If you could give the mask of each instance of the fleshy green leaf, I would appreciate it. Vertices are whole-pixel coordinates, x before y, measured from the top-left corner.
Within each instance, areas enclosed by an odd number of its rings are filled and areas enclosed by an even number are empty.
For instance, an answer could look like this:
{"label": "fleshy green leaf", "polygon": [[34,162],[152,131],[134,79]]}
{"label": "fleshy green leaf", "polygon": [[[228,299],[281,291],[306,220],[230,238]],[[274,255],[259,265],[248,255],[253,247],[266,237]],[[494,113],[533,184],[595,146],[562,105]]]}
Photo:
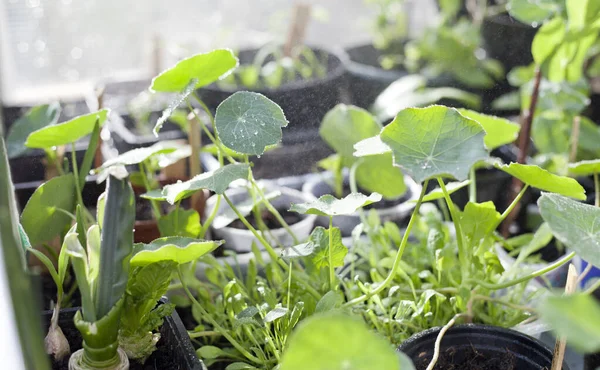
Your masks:
{"label": "fleshy green leaf", "polygon": [[89,274],[88,257],[86,251],[80,243],[75,232],[69,232],[65,237],[63,242],[66,247],[66,251],[70,258],[76,278],[81,296],[82,304],[82,310],[84,319],[89,322],[93,322],[97,319],[93,293],[93,287],[89,279]]}
{"label": "fleshy green leaf", "polygon": [[490,202],[478,203],[468,202],[460,217],[461,228],[464,234],[470,241],[470,245],[476,245],[480,240],[489,235],[497,226],[501,216],[496,210],[493,202],[489,201]]}
{"label": "fleshy green leaf", "polygon": [[593,298],[588,295],[582,294],[573,294],[564,296],[550,296],[541,304],[538,307],[541,317],[545,322],[550,324],[557,336],[564,337],[568,343],[583,353],[593,353],[600,350],[600,306]]}
{"label": "fleshy green leaf", "polygon": [[232,71],[238,64],[238,60],[230,49],[218,49],[207,53],[200,53],[180,61],[174,66],[164,71],[153,79],[150,89],[154,91],[167,92],[181,92],[188,84],[193,79],[197,79],[195,88],[199,88],[210,84],[224,77]]}
{"label": "fleshy green leaf", "polygon": [[270,311],[265,315],[264,322],[267,323],[272,322],[284,316],[288,313],[288,309],[283,307],[275,307],[274,309]]}
{"label": "fleshy green leaf", "polygon": [[267,147],[279,143],[282,137],[282,127],[286,127],[288,122],[281,108],[275,103],[259,93],[241,91],[235,93],[225,100],[218,106],[215,117],[215,124],[219,137],[225,146],[238,152],[250,155],[262,155]]}
{"label": "fleshy green leaf", "polygon": [[565,4],[570,27],[576,30],[580,30],[597,20],[600,15],[600,3],[596,0],[566,0]]}
{"label": "fleshy green leaf", "polygon": [[508,165],[496,164],[495,167],[505,172],[527,184],[538,189],[555,193],[581,200],[586,200],[584,188],[574,179],[562,176],[555,175],[535,165],[528,165],[516,163],[512,163]]}
{"label": "fleshy green leaf", "polygon": [[378,135],[381,129],[381,126],[368,111],[351,105],[339,104],[327,113],[323,119],[320,126],[319,133],[322,139],[338,154],[343,158],[344,165],[348,167],[356,160],[353,156],[354,146],[359,141]]}
{"label": "fleshy green leaf", "polygon": [[484,143],[489,150],[494,149],[503,145],[511,143],[515,141],[520,130],[520,125],[512,122],[504,118],[482,114],[471,110],[463,109],[457,109],[462,115],[479,123],[483,127],[486,132],[484,139]]}
{"label": "fleshy green leaf", "polygon": [[380,135],[382,141],[392,149],[395,164],[403,169],[419,183],[429,178],[439,176],[451,176],[459,180],[467,179],[470,168],[476,163],[489,157],[484,145],[485,130],[478,123],[461,115],[456,109],[449,108],[442,106],[432,106],[425,108],[409,108],[400,112],[392,122],[383,129]]}
{"label": "fleshy green leaf", "polygon": [[31,133],[26,140],[25,145],[31,148],[49,148],[76,142],[78,140],[93,132],[97,121],[99,126],[102,127],[106,120],[108,114],[110,110],[104,109],[99,111],[79,116],[63,123],[47,126]]}
{"label": "fleshy green leaf", "polygon": [[101,228],[97,225],[92,225],[88,230],[86,234],[87,243],[86,244],[87,248],[88,268],[88,279],[90,284],[94,284],[97,279],[100,272],[100,261],[101,239]]}
{"label": "fleshy green leaf", "polygon": [[331,195],[327,194],[314,201],[305,203],[292,204],[290,211],[291,211],[303,214],[314,214],[324,216],[349,215],[361,208],[372,203],[380,201],[382,197],[379,193],[374,193],[368,196],[358,193],[352,193],[342,199],[338,199]]}
{"label": "fleshy green leaf", "polygon": [[596,173],[600,173],[600,159],[593,160],[587,160],[581,161],[574,163],[570,163],[568,166],[570,174],[581,176],[588,176],[592,175]]}
{"label": "fleshy green leaf", "polygon": [[550,227],[555,237],[574,251],[582,258],[593,265],[600,266],[600,227],[600,208],[578,202],[568,198],[555,194],[550,194],[544,193],[538,201],[538,205],[543,219]]}
{"label": "fleshy green leaf", "polygon": [[207,346],[203,346],[196,350],[196,354],[202,359],[214,359],[223,356],[227,358],[228,354],[219,348],[214,346],[206,345]]}
{"label": "fleshy green leaf", "polygon": [[165,237],[170,236],[177,236],[195,238],[200,234],[201,228],[200,217],[197,211],[191,209],[187,210],[181,208],[177,208],[165,215],[160,217],[158,221],[158,226],[161,236]]}
{"label": "fleshy green leaf", "polygon": [[[448,194],[452,194],[470,184],[471,180],[467,180],[460,182],[451,182],[445,185],[447,190]],[[437,187],[424,196],[422,201],[425,202],[431,201],[444,198],[444,194],[441,188]],[[416,202],[416,200],[413,201]]]}
{"label": "fleshy green leaf", "polygon": [[75,180],[72,174],[65,175],[53,178],[38,187],[27,203],[21,215],[21,222],[24,230],[29,237],[31,244],[35,246],[41,243],[50,241],[56,236],[63,232],[68,223],[72,221],[68,215],[58,210],[63,210],[69,212],[73,212],[75,205]]}
{"label": "fleshy green leaf", "polygon": [[186,198],[190,196],[194,193],[202,189],[208,189],[218,194],[223,194],[227,189],[230,183],[239,179],[247,179],[249,167],[247,164],[230,164],[220,168],[198,175],[187,181],[165,186],[162,193],[165,200],[174,205],[178,201]]}
{"label": "fleshy green leaf", "polygon": [[27,113],[12,124],[8,131],[6,138],[6,145],[8,157],[11,159],[22,155],[27,151],[25,143],[29,134],[44,127],[56,124],[60,115],[61,109],[59,102],[50,104],[42,105],[31,108]]}
{"label": "fleshy green leaf", "polygon": [[287,349],[284,353],[280,366],[280,370],[343,370],[347,369],[362,370],[382,369],[391,370],[409,370],[411,367],[402,367],[398,357],[390,343],[369,329],[361,320],[339,314],[323,314],[312,316],[301,322],[290,336]]}
{"label": "fleshy green leaf", "polygon": [[131,259],[131,266],[142,266],[161,261],[173,261],[179,264],[182,264],[194,261],[206,254],[212,252],[225,241],[208,241],[195,239],[184,237],[166,237],[157,239],[148,244],[139,243],[135,244],[133,257]]}
{"label": "fleshy green leaf", "polygon": [[537,32],[532,43],[531,51],[535,62],[540,65],[550,58],[557,48],[562,43],[566,33],[566,26],[565,21],[560,17],[556,17],[545,23]]}

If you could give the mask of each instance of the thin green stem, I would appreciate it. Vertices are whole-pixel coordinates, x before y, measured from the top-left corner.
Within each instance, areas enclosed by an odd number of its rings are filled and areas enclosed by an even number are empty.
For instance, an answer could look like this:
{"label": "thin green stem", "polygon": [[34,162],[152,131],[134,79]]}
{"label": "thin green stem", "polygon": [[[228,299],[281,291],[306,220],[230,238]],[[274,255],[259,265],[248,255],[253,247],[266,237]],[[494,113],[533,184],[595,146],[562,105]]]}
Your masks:
{"label": "thin green stem", "polygon": [[204,238],[214,219],[215,218],[219,208],[222,199],[222,195],[218,193],[214,207],[205,222],[202,226],[200,234],[200,238]]}
{"label": "thin green stem", "polygon": [[218,336],[222,336],[223,335],[219,332],[215,331],[205,331],[195,332],[189,331],[188,334],[189,337],[193,339],[195,338],[206,337]]}
{"label": "thin green stem", "polygon": [[487,289],[494,290],[504,289],[532,279],[545,274],[565,264],[571,260],[575,256],[575,252],[572,252],[567,255],[561,259],[543,268],[524,276],[507,282],[495,284],[490,283],[473,279],[469,279],[470,282],[475,283]]}
{"label": "thin green stem", "polygon": [[344,304],[345,307],[352,306],[365,301],[369,299],[373,296],[381,292],[392,283],[398,271],[404,250],[407,244],[409,236],[411,232],[424,197],[429,180],[426,180],[422,187],[421,192],[409,221],[404,235],[398,250],[392,267],[387,277],[373,290],[369,292],[351,300]]}
{"label": "thin green stem", "polygon": [[529,186],[528,184],[524,184],[524,185],[518,194],[514,199],[507,209],[503,212],[500,218],[497,222],[496,227],[492,228],[495,229],[510,215],[512,211],[517,205],[518,204],[525,193]]}
{"label": "thin green stem", "polygon": [[183,288],[186,294],[191,301],[197,308],[200,312],[203,318],[209,322],[216,330],[218,332],[222,334],[232,345],[235,348],[249,360],[255,363],[263,365],[265,363],[255,356],[254,356],[249,352],[242,346],[229,334],[227,330],[220,326],[204,308],[196,299],[191,292],[185,283],[182,272],[181,273],[181,268],[177,268],[178,275]]}
{"label": "thin green stem", "polygon": [[600,207],[600,182],[598,173],[594,173],[593,175],[595,188],[595,205],[596,207]]}
{"label": "thin green stem", "polygon": [[461,266],[461,272],[462,280],[465,280],[469,271],[469,259],[470,253],[465,247],[463,239],[462,230],[460,223],[460,219],[458,214],[457,214],[455,206],[451,199],[449,194],[441,177],[438,177],[437,180],[439,184],[443,194],[453,222],[455,228],[456,238],[458,248],[459,258],[459,262]]}
{"label": "thin green stem", "polygon": [[71,142],[71,158],[73,170],[74,172],[75,184],[77,195],[77,200],[79,204],[80,204],[82,209],[85,209],[85,206],[83,202],[82,195],[82,190],[79,183],[79,172],[76,159],[76,154],[75,143]]}
{"label": "thin green stem", "polygon": [[291,260],[290,259],[288,278],[288,283],[287,300],[288,310],[291,309],[291,292],[292,272],[292,266],[293,261]]}
{"label": "thin green stem", "polygon": [[583,293],[586,294],[591,294],[599,288],[600,288],[600,279],[597,280],[597,281],[585,290],[584,291]]}
{"label": "thin green stem", "polygon": [[[148,178],[148,174],[146,170],[146,167],[143,162],[140,162],[139,165],[140,171],[142,175],[142,180],[145,188],[147,192],[151,191],[152,189],[149,183]],[[157,201],[153,200],[150,200],[150,201],[153,211],[155,219],[158,220],[161,216],[160,208],[159,207]]]}
{"label": "thin green stem", "polygon": [[[281,226],[285,229],[292,238],[295,245],[299,244],[299,240],[289,225],[284,219],[276,208],[269,202],[264,193],[260,188],[252,176],[250,179],[253,187],[261,198],[261,202],[267,209],[277,220]],[[252,174],[250,171],[250,177]]]}
{"label": "thin green stem", "polygon": [[469,184],[469,201],[473,203],[477,203],[477,195],[476,176],[476,172],[474,167],[471,167],[470,172],[470,180],[471,180]]}
{"label": "thin green stem", "polygon": [[333,263],[333,217],[329,215],[329,246],[328,250],[329,268],[329,275],[330,289],[331,291],[335,290],[335,273]]}

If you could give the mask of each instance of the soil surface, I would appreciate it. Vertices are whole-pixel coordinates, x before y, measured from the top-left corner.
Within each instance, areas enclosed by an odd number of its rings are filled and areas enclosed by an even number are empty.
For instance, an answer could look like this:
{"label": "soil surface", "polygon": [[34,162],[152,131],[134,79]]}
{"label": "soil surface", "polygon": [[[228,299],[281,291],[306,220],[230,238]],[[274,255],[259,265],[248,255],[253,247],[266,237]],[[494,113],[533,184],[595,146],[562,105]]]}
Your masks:
{"label": "soil surface", "polygon": [[[261,213],[262,220],[265,224],[269,230],[282,228],[281,224],[278,221],[268,210],[263,210]],[[301,221],[302,217],[298,214],[294,212],[291,212],[286,209],[276,209],[281,215],[288,225],[292,225],[297,223]],[[246,218],[251,225],[255,228],[258,229],[257,219],[255,219],[254,214],[249,214]],[[238,219],[234,221],[230,224],[230,227],[241,229],[246,229],[245,225]]]}
{"label": "soil surface", "polygon": [[[515,356],[508,351],[499,357],[494,354],[479,352],[473,347],[468,348],[462,347],[460,348],[450,347],[441,352],[434,370],[517,370],[516,365]],[[431,361],[432,353],[424,353],[420,355],[415,364],[416,370],[425,370]]]}

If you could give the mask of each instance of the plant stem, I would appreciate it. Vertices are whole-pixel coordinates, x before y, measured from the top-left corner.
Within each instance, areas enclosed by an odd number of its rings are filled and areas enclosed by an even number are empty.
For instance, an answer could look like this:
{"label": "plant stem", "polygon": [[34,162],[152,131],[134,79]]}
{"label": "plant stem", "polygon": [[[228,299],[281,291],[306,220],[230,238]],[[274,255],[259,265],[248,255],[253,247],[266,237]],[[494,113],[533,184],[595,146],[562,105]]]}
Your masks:
{"label": "plant stem", "polygon": [[443,326],[436,338],[434,349],[434,354],[431,361],[426,369],[427,370],[433,370],[436,364],[439,357],[441,341],[446,332],[455,324],[456,320],[467,315],[463,314],[456,314],[447,324]]}
{"label": "plant stem", "polygon": [[595,188],[595,205],[596,207],[600,207],[600,184],[599,175],[598,173],[594,173],[593,175]]}
{"label": "plant stem", "polygon": [[494,290],[504,289],[532,279],[545,274],[565,264],[575,257],[575,252],[572,252],[567,255],[561,259],[543,268],[517,279],[502,283],[494,284],[488,283],[488,282],[471,279],[469,281],[477,284],[487,289]]}
{"label": "plant stem", "polygon": [[206,320],[220,333],[231,343],[233,347],[241,353],[249,360],[255,363],[260,364],[264,364],[264,362],[254,356],[236,341],[233,337],[229,335],[228,331],[219,325],[196,299],[190,291],[185,282],[180,268],[177,268],[178,275],[183,288],[186,294],[191,301],[198,309],[201,313],[203,318]]}
{"label": "plant stem", "polygon": [[455,229],[457,245],[458,246],[459,260],[461,267],[461,274],[463,282],[466,278],[469,270],[469,254],[464,245],[463,237],[462,233],[462,229],[460,225],[459,216],[456,212],[455,206],[451,199],[449,194],[441,177],[437,177],[438,184],[439,184],[443,194],[452,219]]}
{"label": "plant stem", "polygon": [[597,281],[585,290],[584,291],[583,293],[586,294],[591,294],[600,287],[600,279],[597,280]]}
{"label": "plant stem", "polygon": [[220,332],[216,331],[205,331],[195,332],[189,331],[188,334],[189,337],[193,339],[196,338],[204,337],[217,336],[222,336],[222,334]]}
{"label": "plant stem", "polygon": [[211,225],[217,213],[221,202],[222,196],[221,194],[217,194],[217,196],[215,204],[213,209],[211,213],[202,226],[201,231],[199,236],[202,240],[203,239]]}
{"label": "plant stem", "polygon": [[469,187],[469,201],[473,203],[477,203],[477,195],[476,176],[476,172],[474,167],[471,167],[469,176],[471,181],[470,180]]}
{"label": "plant stem", "polygon": [[83,209],[85,208],[82,197],[82,190],[79,183],[79,176],[77,164],[76,159],[76,155],[75,144],[71,142],[71,157],[73,170],[74,172],[75,184],[77,195],[77,200]]}
{"label": "plant stem", "polygon": [[276,218],[279,223],[288,233],[292,238],[295,245],[299,244],[299,240],[289,225],[284,219],[276,208],[269,202],[261,188],[258,185],[254,179],[252,174],[250,170],[250,176],[251,176],[250,180],[254,188],[257,192],[260,197],[263,204],[272,215]]}
{"label": "plant stem", "polygon": [[333,263],[333,221],[332,223],[333,217],[329,215],[329,246],[328,250],[329,268],[329,273],[330,289],[331,291],[335,290],[335,275]]}
{"label": "plant stem", "polygon": [[578,144],[580,132],[580,120],[581,120],[580,116],[575,116],[573,120],[572,126],[571,137],[570,148],[569,163],[575,162],[576,160]]}
{"label": "plant stem", "polygon": [[[152,189],[149,183],[148,178],[148,174],[144,165],[142,161],[139,164],[140,171],[142,175],[142,178],[144,186],[147,192],[151,191]],[[154,217],[157,221],[161,216],[160,208],[155,200],[150,200],[151,205],[153,210],[154,216]]]}
{"label": "plant stem", "polygon": [[518,194],[513,200],[507,209],[503,212],[494,229],[496,229],[498,225],[499,225],[511,214],[512,210],[516,207],[520,200],[522,198],[529,186],[530,185],[526,184],[523,186]]}
{"label": "plant stem", "polygon": [[409,221],[404,235],[396,255],[392,268],[387,276],[375,289],[370,292],[349,301],[344,304],[344,307],[352,306],[365,301],[384,290],[393,280],[395,277],[401,261],[403,253],[408,241],[408,239],[417,216],[424,196],[426,191],[429,180],[426,180],[422,188],[421,192]]}

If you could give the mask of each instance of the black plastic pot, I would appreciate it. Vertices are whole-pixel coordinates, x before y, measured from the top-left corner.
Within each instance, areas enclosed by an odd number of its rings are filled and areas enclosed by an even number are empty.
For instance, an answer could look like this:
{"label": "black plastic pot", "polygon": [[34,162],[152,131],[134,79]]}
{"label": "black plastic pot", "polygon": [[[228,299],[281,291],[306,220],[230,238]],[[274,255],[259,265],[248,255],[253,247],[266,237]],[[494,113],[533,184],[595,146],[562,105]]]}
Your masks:
{"label": "black plastic pot", "polygon": [[[130,364],[130,370],[170,369],[189,370],[204,370],[205,368],[201,361],[196,355],[192,344],[185,328],[177,312],[173,311],[172,315],[165,318],[163,325],[160,330],[161,337],[157,345],[157,349],[146,361],[144,365],[139,364],[133,361]],[[75,327],[73,320],[74,315],[80,308],[61,309],[59,316],[59,325],[69,342],[72,353],[82,348],[82,338],[79,332]],[[52,310],[42,312],[44,329],[46,332],[50,325],[50,320],[52,316]],[[60,364],[53,362],[52,367],[57,370],[67,369],[68,358]],[[169,300],[162,298],[158,304],[165,304]]]}
{"label": "black plastic pot", "polygon": [[534,60],[531,53],[531,44],[538,29],[522,23],[511,17],[507,14],[500,14],[493,17],[484,19],[481,31],[484,43],[484,47],[487,52],[489,57],[496,59],[503,64],[507,72],[514,67],[528,65]]}
{"label": "black plastic pot", "polygon": [[[347,93],[347,77],[345,65],[347,57],[341,52],[334,52],[316,48],[311,48],[318,56],[327,59],[327,76],[323,78],[297,81],[285,84],[276,89],[253,89],[277,103],[281,107],[289,121],[288,126],[283,131],[283,145],[292,144],[304,142],[314,136],[324,115],[337,104],[348,102]],[[250,90],[242,86],[229,88],[214,84],[201,88],[198,92],[201,98],[214,113],[222,101],[237,91]],[[241,64],[251,64],[258,50],[242,50],[238,55]]]}
{"label": "black plastic pot", "polygon": [[[513,330],[493,326],[474,324],[466,324],[452,327],[445,333],[440,346],[440,357],[435,369],[448,369],[452,368],[464,370],[476,369],[519,370],[545,370],[550,369],[554,352],[539,340]],[[432,359],[434,351],[434,344],[441,328],[433,328],[417,334],[413,336],[399,346],[398,350],[404,352],[414,363],[417,370],[424,370]],[[569,370],[569,366],[564,362],[562,369]],[[467,367],[471,363],[479,367]]]}
{"label": "black plastic pot", "polygon": [[586,354],[584,357],[584,369],[582,370],[597,370],[600,366],[600,353],[597,353],[593,354]]}

